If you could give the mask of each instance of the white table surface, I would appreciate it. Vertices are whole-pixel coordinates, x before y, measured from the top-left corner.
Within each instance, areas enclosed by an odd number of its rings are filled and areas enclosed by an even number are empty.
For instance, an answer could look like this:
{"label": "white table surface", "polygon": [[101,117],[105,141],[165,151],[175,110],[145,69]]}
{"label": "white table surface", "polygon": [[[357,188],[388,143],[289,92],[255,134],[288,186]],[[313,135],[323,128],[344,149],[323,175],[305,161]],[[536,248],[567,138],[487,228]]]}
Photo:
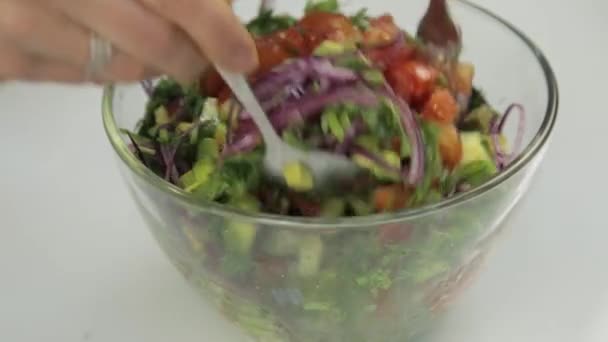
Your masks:
{"label": "white table surface", "polygon": [[[245,341],[241,335],[207,308],[166,259],[145,227],[124,187],[102,128],[99,111],[100,91],[94,88],[73,88],[11,84],[0,87],[0,342],[61,341],[164,342]],[[456,306],[454,311],[436,331],[436,341],[461,342],[573,342],[602,342],[608,340],[608,231],[605,200],[607,167],[608,125],[607,57],[608,3],[602,0],[510,0],[478,0],[484,5],[511,21],[536,41],[548,56],[557,74],[561,92],[560,115],[551,148],[530,192],[511,220],[512,230],[498,245],[481,278]]]}

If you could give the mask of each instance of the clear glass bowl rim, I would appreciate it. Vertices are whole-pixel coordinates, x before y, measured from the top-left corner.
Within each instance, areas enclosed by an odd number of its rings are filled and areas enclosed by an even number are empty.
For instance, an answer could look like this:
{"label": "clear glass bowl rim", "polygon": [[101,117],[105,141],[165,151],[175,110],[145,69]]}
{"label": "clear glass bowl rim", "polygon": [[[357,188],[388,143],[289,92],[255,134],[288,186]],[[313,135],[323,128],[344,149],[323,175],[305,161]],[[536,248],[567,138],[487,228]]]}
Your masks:
{"label": "clear glass bowl rim", "polygon": [[416,218],[440,212],[476,198],[496,188],[515,175],[533,160],[548,142],[556,121],[559,102],[559,97],[557,81],[554,73],[547,59],[536,45],[523,33],[510,23],[484,8],[465,0],[453,0],[470,9],[488,17],[503,25],[520,38],[535,56],[543,71],[548,90],[548,100],[544,118],[540,128],[534,138],[510,165],[503,171],[484,184],[472,190],[431,205],[396,212],[357,217],[345,217],[332,219],[326,218],[313,218],[295,217],[263,213],[251,214],[215,202],[196,199],[181,189],[163,180],[141,163],[129,149],[122,138],[112,110],[115,91],[115,85],[111,84],[104,87],[102,105],[103,122],[105,131],[115,151],[130,170],[152,187],[168,195],[195,207],[203,213],[245,220],[284,229],[297,229],[314,230],[377,227],[381,225],[413,220]]}

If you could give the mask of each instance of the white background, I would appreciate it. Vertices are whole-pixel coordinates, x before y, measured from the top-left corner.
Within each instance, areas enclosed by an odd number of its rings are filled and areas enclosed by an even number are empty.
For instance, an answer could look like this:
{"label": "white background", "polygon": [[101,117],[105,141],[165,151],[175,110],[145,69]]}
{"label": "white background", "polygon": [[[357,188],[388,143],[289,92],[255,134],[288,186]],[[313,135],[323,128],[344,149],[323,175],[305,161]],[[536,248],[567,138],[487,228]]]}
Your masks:
{"label": "white background", "polygon": [[[138,215],[119,176],[111,148],[104,135],[100,118],[100,90],[92,88],[66,88],[46,86],[0,85],[0,313],[0,341],[13,342],[58,341],[167,342],[244,341],[243,337],[206,308],[162,254]],[[481,278],[459,303],[435,334],[437,341],[458,342],[562,342],[608,342],[608,232],[606,198],[608,101],[606,61],[608,57],[608,3],[602,0],[477,0],[482,4],[512,22],[536,41],[552,63],[560,84],[561,98],[560,113],[551,149],[529,194],[510,222],[512,231],[499,244]]]}

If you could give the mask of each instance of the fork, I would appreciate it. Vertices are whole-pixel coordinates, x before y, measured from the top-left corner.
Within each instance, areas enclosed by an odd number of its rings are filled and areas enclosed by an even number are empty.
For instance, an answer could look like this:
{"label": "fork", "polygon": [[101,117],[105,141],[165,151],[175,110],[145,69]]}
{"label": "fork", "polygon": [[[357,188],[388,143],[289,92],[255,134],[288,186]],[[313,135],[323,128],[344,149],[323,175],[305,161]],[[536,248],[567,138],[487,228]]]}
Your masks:
{"label": "fork", "polygon": [[357,173],[358,167],[349,159],[341,155],[318,151],[304,151],[293,147],[285,142],[279,137],[243,75],[234,73],[218,68],[220,74],[242,105],[250,114],[262,135],[265,145],[265,151],[264,164],[266,173],[275,178],[284,179],[285,168],[296,163],[305,166],[312,175],[314,181],[312,186],[316,189],[320,189],[330,184],[331,181],[337,179],[343,180],[354,177]]}
{"label": "fork", "polygon": [[462,39],[460,30],[451,17],[446,0],[431,0],[426,12],[419,24],[417,31],[417,36],[429,46],[432,54],[440,60],[448,62],[457,59],[462,47]]}

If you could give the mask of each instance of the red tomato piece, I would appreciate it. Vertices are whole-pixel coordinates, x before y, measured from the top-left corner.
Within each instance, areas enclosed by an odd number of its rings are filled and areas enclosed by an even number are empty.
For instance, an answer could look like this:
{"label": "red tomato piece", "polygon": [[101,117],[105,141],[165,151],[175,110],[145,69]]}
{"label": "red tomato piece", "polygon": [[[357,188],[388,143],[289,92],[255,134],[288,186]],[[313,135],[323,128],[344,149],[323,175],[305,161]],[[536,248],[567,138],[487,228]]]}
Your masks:
{"label": "red tomato piece", "polygon": [[217,96],[225,85],[225,83],[215,68],[214,68],[204,73],[201,79],[201,85],[205,94],[213,97]]}
{"label": "red tomato piece", "polygon": [[361,37],[361,32],[353,24],[349,18],[341,14],[325,12],[311,12],[301,19],[298,25],[304,35],[309,37],[309,41],[313,43],[320,43],[325,40],[330,40],[338,42],[354,41],[355,42],[360,41]]}
{"label": "red tomato piece", "polygon": [[289,54],[294,57],[310,55],[312,51],[310,44],[308,44],[307,40],[297,27],[294,27],[278,32],[274,35],[274,38],[281,47]]}
{"label": "red tomato piece", "polygon": [[284,258],[275,257],[267,255],[258,255],[255,260],[258,267],[258,270],[266,276],[275,278],[286,274],[288,270],[288,261]]}
{"label": "red tomato piece", "polygon": [[387,46],[395,41],[400,33],[400,28],[395,24],[391,15],[384,15],[377,18],[374,18],[370,20],[368,29],[364,32],[362,42],[364,46],[369,47]]}
{"label": "red tomato piece", "polygon": [[220,104],[225,102],[227,100],[232,96],[232,90],[226,85],[225,84],[219,92],[217,96],[218,101]]}
{"label": "red tomato piece", "polygon": [[475,74],[474,66],[470,63],[461,62],[457,66],[454,73],[454,83],[455,91],[466,96],[470,96],[472,92],[473,83],[473,79]]}
{"label": "red tomato piece", "polygon": [[455,125],[451,124],[443,125],[442,124],[441,128],[438,140],[439,140],[439,148],[442,159],[444,166],[450,169],[454,169],[460,162],[462,158],[463,151],[462,150],[462,141],[461,143],[459,132]]}
{"label": "red tomato piece", "polygon": [[386,70],[389,65],[399,62],[404,63],[409,60],[413,58],[415,54],[415,49],[412,47],[404,45],[395,44],[384,47],[377,48],[371,49],[365,52],[366,56],[372,61],[374,65],[383,70]]}
{"label": "red tomato piece", "polygon": [[410,192],[401,185],[388,185],[386,186],[381,186],[375,189],[373,193],[373,203],[375,208],[380,212],[392,211],[403,208],[406,206],[410,197]]}
{"label": "red tomato piece", "polygon": [[256,74],[264,73],[269,71],[276,66],[282,63],[291,56],[277,41],[274,37],[262,37],[255,40],[259,58],[259,66],[257,70],[256,69]]}
{"label": "red tomato piece", "polygon": [[446,89],[438,89],[433,92],[430,98],[426,103],[422,112],[422,117],[428,120],[445,124],[453,123],[458,113],[458,105],[452,94]]}
{"label": "red tomato piece", "polygon": [[413,232],[413,227],[409,225],[401,224],[392,224],[384,226],[379,229],[379,241],[383,244],[388,244],[401,243],[409,240]]}
{"label": "red tomato piece", "polygon": [[383,318],[395,318],[395,313],[397,309],[397,302],[394,297],[394,288],[390,288],[392,289],[384,290],[380,291],[376,299],[376,310],[375,312],[378,317]]}
{"label": "red tomato piece", "polygon": [[425,103],[431,94],[436,83],[439,73],[435,68],[425,63],[419,61],[411,60],[412,61],[394,63],[389,66],[385,73],[388,81],[394,89],[396,93],[402,97],[411,105],[417,109]]}

